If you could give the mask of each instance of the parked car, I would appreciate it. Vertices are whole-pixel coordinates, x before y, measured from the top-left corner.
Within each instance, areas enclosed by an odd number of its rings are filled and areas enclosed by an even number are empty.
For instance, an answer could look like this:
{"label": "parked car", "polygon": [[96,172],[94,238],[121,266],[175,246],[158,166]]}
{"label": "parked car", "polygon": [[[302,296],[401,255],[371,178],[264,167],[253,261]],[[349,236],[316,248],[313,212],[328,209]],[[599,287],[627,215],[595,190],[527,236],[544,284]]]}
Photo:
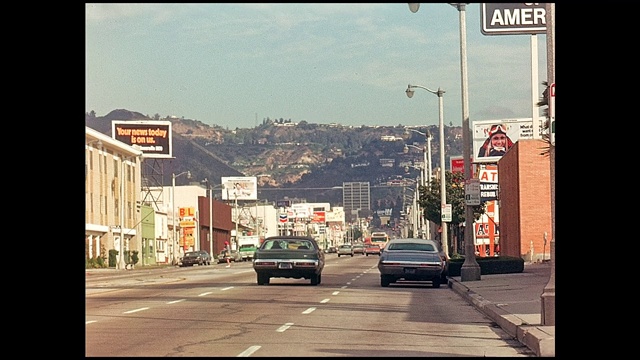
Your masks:
{"label": "parked car", "polygon": [[[230,262],[231,261],[235,262],[239,262],[243,261],[242,256],[237,250],[231,250]],[[226,263],[226,261],[225,254],[226,250],[223,250],[217,255],[218,263]]]}
{"label": "parked car", "polygon": [[378,263],[378,267],[380,274],[381,287],[387,287],[391,284],[401,280],[406,281],[430,281],[435,289],[440,287],[442,280],[446,275],[446,268],[447,264],[446,257],[436,241],[429,239],[402,238],[390,240],[381,254]]}
{"label": "parked car", "polygon": [[188,266],[192,266],[197,264],[200,265],[210,265],[212,260],[210,256],[207,251],[202,250],[196,251],[186,252],[181,261],[181,266],[185,267]]}
{"label": "parked car", "polygon": [[337,249],[337,254],[339,258],[342,255],[347,255],[353,257],[354,253],[354,252],[353,248],[351,244],[341,244]]}
{"label": "parked car", "polygon": [[365,248],[364,244],[360,243],[358,243],[353,245],[353,250],[354,254],[358,254],[365,255]]}
{"label": "parked car", "polygon": [[323,251],[312,237],[302,236],[275,236],[266,238],[260,247],[256,250],[253,261],[253,267],[257,275],[257,285],[269,285],[271,277],[280,278],[291,278],[300,279],[302,278],[310,280],[311,285],[317,285],[321,283],[321,277],[325,262],[325,256]]}
{"label": "parked car", "polygon": [[378,245],[369,244],[365,244],[365,254],[366,256],[373,255],[380,255],[380,246]]}

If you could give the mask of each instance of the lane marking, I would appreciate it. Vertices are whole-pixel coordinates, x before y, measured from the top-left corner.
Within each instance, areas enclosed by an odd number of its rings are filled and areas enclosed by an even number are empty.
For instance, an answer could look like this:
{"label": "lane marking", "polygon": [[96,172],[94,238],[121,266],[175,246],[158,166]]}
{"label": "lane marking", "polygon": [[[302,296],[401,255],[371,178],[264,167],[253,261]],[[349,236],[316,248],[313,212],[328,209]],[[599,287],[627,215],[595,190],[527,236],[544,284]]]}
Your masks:
{"label": "lane marking", "polygon": [[221,291],[224,291],[229,290],[234,288],[235,287],[232,286],[228,287],[221,289]]}
{"label": "lane marking", "polygon": [[323,300],[319,302],[321,303],[326,303],[330,301],[330,299],[326,298],[328,299],[323,299]]}
{"label": "lane marking", "polygon": [[340,291],[335,291],[331,294],[334,295],[338,295]]}
{"label": "lane marking", "polygon": [[213,293],[211,292],[206,292],[198,295],[199,297],[204,296],[211,294]]}
{"label": "lane marking", "polygon": [[275,331],[279,332],[283,332],[285,331],[293,325],[295,323],[286,323]]}
{"label": "lane marking", "polygon": [[181,300],[176,300],[168,302],[167,304],[173,304],[181,302],[187,300],[185,299],[179,299]]}
{"label": "lane marking", "polygon": [[238,355],[235,357],[248,357],[256,351],[262,347],[260,346],[255,345],[250,347],[249,348]]}
{"label": "lane marking", "polygon": [[147,310],[150,308],[148,307],[144,307],[142,308],[136,309],[124,312],[124,314],[128,314],[137,312]]}
{"label": "lane marking", "polygon": [[91,321],[87,321],[86,320],[85,325],[93,323],[95,323],[98,321],[92,320]]}
{"label": "lane marking", "polygon": [[313,307],[309,308],[306,310],[301,313],[303,314],[308,314],[316,310],[316,307]]}

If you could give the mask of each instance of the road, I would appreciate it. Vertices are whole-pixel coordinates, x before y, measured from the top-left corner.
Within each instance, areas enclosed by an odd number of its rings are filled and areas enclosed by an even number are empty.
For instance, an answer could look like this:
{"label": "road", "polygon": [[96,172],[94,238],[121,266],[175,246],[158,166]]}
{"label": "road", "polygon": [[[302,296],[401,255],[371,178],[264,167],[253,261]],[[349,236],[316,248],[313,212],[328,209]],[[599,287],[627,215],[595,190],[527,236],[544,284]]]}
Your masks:
{"label": "road", "polygon": [[229,268],[219,265],[112,272],[108,275],[91,274],[86,276],[85,323],[85,356],[132,357],[144,356],[173,357],[196,356],[237,357],[276,357],[288,356],[311,357],[379,357],[383,356],[412,357],[463,356],[534,357],[529,350],[446,286],[435,289],[428,283],[393,284],[386,288],[381,288],[376,256],[338,257],[334,254],[328,254],[321,285],[311,287],[308,280],[271,278],[271,285],[259,286],[250,262],[234,264]]}

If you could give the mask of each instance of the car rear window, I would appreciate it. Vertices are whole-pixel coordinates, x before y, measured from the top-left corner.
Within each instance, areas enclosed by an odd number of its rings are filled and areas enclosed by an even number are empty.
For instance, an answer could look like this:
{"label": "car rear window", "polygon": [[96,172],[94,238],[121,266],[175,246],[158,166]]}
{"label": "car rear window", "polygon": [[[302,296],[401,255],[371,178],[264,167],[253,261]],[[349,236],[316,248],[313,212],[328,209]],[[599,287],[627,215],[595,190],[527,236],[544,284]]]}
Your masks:
{"label": "car rear window", "polygon": [[432,244],[428,244],[406,243],[396,243],[394,244],[390,244],[388,247],[389,250],[404,250],[425,251],[435,251],[435,249]]}
{"label": "car rear window", "polygon": [[268,250],[278,250],[282,249],[297,250],[305,250],[314,249],[313,245],[310,241],[302,240],[297,240],[293,241],[274,239],[276,240],[270,240],[265,242],[263,249]]}

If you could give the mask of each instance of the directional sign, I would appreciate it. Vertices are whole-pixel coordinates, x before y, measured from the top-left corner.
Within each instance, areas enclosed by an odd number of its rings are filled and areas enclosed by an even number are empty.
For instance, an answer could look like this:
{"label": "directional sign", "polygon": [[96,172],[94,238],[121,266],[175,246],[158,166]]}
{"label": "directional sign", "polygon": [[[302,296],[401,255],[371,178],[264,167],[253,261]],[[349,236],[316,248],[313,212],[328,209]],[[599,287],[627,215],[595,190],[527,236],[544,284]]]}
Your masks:
{"label": "directional sign", "polygon": [[545,3],[481,3],[481,31],[483,35],[503,35],[526,34],[546,34]]}

